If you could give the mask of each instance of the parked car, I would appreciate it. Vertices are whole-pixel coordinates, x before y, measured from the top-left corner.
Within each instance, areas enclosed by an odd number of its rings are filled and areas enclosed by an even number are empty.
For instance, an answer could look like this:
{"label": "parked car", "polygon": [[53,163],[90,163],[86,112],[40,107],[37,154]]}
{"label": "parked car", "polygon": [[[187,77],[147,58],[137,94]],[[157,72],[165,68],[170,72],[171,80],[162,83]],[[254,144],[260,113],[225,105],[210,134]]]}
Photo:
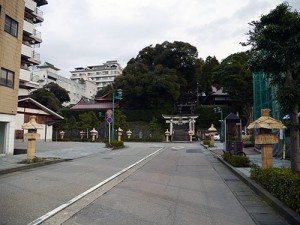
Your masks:
{"label": "parked car", "polygon": [[215,141],[220,141],[220,135],[217,133],[215,133],[214,138]]}

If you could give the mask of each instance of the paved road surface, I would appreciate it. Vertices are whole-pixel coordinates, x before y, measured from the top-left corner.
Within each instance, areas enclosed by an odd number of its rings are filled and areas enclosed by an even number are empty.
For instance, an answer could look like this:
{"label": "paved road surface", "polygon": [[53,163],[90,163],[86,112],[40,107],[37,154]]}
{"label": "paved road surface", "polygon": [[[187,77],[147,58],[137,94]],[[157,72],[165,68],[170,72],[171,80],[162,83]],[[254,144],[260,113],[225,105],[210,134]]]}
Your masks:
{"label": "paved road surface", "polygon": [[162,224],[183,225],[187,224],[238,225],[250,225],[254,224],[275,225],[288,224],[281,218],[264,202],[259,198],[208,151],[197,143],[127,143],[127,148],[115,151],[104,149],[94,150],[92,154],[83,154],[93,148],[92,144],[81,152],[82,156],[78,158],[78,146],[61,152],[65,152],[70,157],[73,150],[75,154],[74,160],[57,164],[0,176],[0,224],[27,224],[46,214],[127,167],[149,155],[156,152],[153,156],[127,172],[89,194],[44,222],[43,224],[112,224],[116,225],[137,224]]}

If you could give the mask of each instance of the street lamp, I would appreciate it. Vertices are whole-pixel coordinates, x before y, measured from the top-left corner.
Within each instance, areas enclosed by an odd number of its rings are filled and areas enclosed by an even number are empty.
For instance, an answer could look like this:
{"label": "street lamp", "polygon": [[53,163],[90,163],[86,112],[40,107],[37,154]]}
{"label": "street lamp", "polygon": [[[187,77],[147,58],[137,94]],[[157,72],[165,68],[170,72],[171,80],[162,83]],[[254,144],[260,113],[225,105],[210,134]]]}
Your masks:
{"label": "street lamp", "polygon": [[221,140],[219,141],[223,142],[224,140],[224,133],[223,118],[223,112],[221,107],[215,107],[214,109],[213,107],[214,113],[220,113],[221,119],[219,120],[221,123],[221,133],[220,138]]}
{"label": "street lamp", "polygon": [[112,101],[113,99],[112,110],[112,142],[114,142],[114,119],[115,121],[114,114],[114,107],[115,99],[122,100],[122,89],[118,89],[116,94],[114,90],[113,92],[113,96]]}

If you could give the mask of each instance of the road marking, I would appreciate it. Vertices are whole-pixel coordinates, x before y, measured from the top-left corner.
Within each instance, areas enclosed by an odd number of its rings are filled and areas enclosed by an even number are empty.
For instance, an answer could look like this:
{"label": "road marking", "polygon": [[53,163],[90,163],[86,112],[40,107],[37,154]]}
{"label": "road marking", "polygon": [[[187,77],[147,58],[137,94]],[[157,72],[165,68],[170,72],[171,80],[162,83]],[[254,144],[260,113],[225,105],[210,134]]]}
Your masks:
{"label": "road marking", "polygon": [[177,147],[172,147],[172,149],[181,149],[186,148],[181,146],[175,146]]}
{"label": "road marking", "polygon": [[161,147],[161,148],[145,157],[137,162],[129,166],[115,174],[103,181],[91,188],[77,196],[65,203],[51,211],[42,216],[27,225],[36,225],[40,224],[51,217],[69,206],[87,195],[104,185],[114,179],[132,168],[140,163],[144,161],[150,157],[154,155],[163,149],[163,147]]}

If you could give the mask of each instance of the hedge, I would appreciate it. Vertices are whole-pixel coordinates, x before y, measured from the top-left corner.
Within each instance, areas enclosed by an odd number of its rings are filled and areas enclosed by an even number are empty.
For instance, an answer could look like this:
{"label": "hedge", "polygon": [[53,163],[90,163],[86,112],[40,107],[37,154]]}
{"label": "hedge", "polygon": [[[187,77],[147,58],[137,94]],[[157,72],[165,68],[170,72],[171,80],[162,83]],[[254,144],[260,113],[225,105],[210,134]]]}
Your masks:
{"label": "hedge", "polygon": [[256,165],[252,165],[250,172],[251,172],[250,178],[254,180],[258,183],[270,193],[275,197],[279,199],[289,207],[294,210],[298,213],[300,213],[300,174],[295,173],[289,168],[273,168],[263,169]]}
{"label": "hedge", "polygon": [[223,155],[223,159],[230,164],[235,167],[250,167],[250,161],[248,157],[245,156],[235,155],[230,154],[232,153],[226,152]]}

